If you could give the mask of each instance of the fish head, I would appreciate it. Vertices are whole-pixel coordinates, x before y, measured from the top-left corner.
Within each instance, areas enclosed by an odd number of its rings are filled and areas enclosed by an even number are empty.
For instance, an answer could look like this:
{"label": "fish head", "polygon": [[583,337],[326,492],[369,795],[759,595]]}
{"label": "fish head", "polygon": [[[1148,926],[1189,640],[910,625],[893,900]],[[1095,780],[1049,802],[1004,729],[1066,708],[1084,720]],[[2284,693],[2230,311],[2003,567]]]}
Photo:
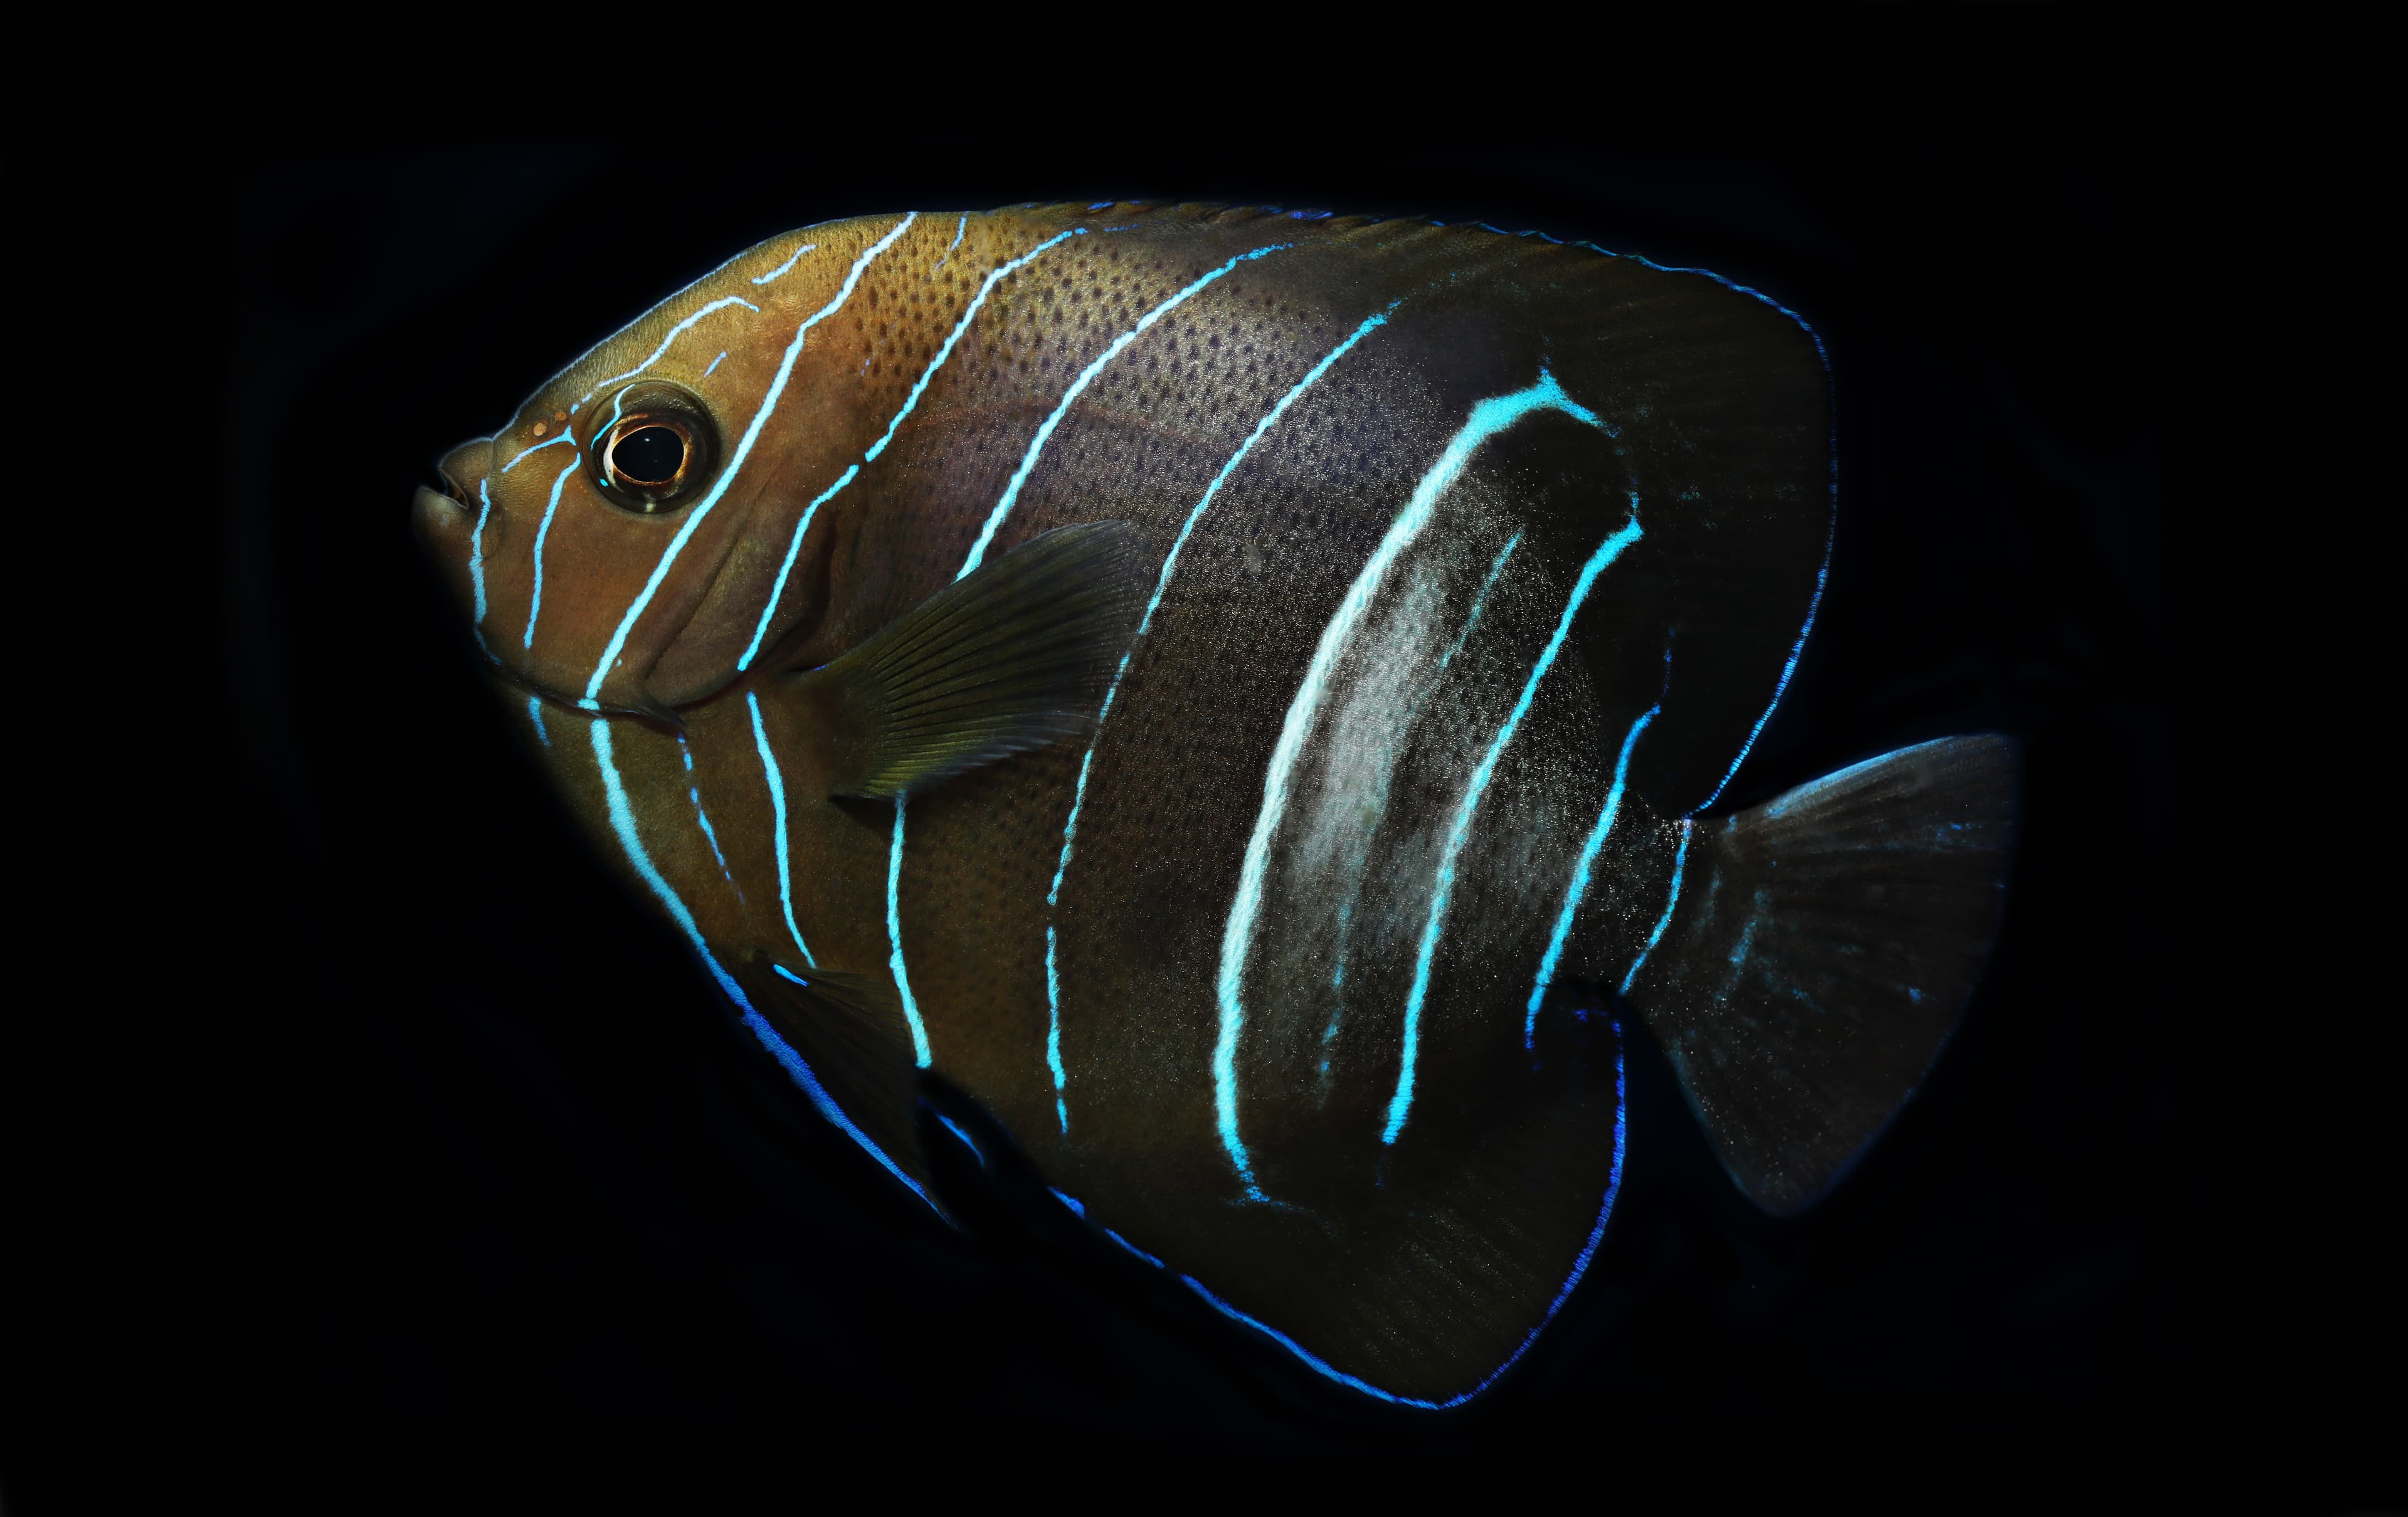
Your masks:
{"label": "fish head", "polygon": [[677,723],[676,708],[709,698],[742,679],[790,565],[789,540],[810,503],[860,457],[859,387],[844,384],[860,342],[852,324],[827,319],[854,293],[867,254],[896,218],[825,225],[762,243],[641,316],[545,383],[497,434],[456,447],[437,464],[443,489],[420,488],[413,505],[417,529],[505,678],[540,695],[588,710],[631,712]]}

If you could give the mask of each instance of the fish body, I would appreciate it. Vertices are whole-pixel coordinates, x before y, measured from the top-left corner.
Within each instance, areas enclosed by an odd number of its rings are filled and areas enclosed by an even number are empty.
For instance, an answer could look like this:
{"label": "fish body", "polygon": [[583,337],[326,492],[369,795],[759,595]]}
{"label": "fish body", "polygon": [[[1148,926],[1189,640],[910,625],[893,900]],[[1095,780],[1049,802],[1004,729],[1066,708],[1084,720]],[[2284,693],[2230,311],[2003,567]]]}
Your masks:
{"label": "fish body", "polygon": [[1777,1213],[1822,1195],[1907,1096],[1955,1023],[1993,937],[2014,819],[2012,745],[1956,738],[1877,759],[1742,812],[1713,810],[1788,680],[1820,601],[1833,523],[1828,381],[1814,336],[1790,313],[1713,277],[1482,229],[1207,208],[1101,205],[867,218],[808,228],[748,250],[575,361],[495,436],[456,449],[417,516],[562,793],[688,940],[768,1054],[899,1183],[931,1194],[912,1117],[922,1068],[980,1101],[1088,1221],[1338,1380],[1387,1398],[1441,1407],[1472,1395],[1521,1354],[1575,1282],[1609,1218],[1623,1163],[1623,1017],[1644,1019],[1742,1189]]}

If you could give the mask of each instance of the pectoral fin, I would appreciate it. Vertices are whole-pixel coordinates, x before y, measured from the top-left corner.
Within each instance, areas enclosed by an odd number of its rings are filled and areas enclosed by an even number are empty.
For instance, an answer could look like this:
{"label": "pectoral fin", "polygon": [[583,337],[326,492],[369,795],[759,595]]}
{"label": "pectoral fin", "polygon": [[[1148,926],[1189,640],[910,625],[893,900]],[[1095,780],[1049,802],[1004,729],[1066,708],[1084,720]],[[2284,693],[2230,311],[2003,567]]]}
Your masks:
{"label": "pectoral fin", "polygon": [[1079,735],[1093,723],[1112,672],[1128,644],[1142,588],[1139,534],[1125,522],[1105,522],[1061,528],[1039,536],[932,595],[838,660],[802,678],[827,716],[839,758],[831,794],[886,798],[922,790],[967,770]]}

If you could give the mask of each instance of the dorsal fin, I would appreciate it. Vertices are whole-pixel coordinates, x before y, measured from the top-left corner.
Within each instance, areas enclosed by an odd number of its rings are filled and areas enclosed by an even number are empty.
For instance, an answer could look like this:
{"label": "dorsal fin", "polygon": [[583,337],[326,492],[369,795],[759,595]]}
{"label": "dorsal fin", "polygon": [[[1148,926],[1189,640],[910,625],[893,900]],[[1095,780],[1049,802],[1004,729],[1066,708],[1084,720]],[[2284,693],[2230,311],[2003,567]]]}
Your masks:
{"label": "dorsal fin", "polygon": [[828,715],[838,758],[831,794],[885,798],[922,790],[968,769],[1082,734],[1093,721],[1113,667],[1127,646],[1142,588],[1138,533],[1127,522],[1103,522],[1065,527],[1041,535],[938,592],[838,660],[803,677]]}

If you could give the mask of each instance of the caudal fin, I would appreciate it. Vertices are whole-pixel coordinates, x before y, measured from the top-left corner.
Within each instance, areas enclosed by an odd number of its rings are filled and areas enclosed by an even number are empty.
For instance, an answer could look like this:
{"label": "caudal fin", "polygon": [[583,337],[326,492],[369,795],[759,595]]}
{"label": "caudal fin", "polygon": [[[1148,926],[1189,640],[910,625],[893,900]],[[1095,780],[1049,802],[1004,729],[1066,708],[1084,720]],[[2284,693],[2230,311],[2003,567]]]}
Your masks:
{"label": "caudal fin", "polygon": [[1798,1212],[1828,1191],[1911,1095],[1956,1023],[1996,937],[2015,830],[2018,751],[2011,738],[1986,736],[1939,739],[1857,764],[1720,822],[1696,822],[1669,930],[1631,988],[1632,1000],[1670,1057],[1725,1166],[1750,1198],[1775,1215]]}

